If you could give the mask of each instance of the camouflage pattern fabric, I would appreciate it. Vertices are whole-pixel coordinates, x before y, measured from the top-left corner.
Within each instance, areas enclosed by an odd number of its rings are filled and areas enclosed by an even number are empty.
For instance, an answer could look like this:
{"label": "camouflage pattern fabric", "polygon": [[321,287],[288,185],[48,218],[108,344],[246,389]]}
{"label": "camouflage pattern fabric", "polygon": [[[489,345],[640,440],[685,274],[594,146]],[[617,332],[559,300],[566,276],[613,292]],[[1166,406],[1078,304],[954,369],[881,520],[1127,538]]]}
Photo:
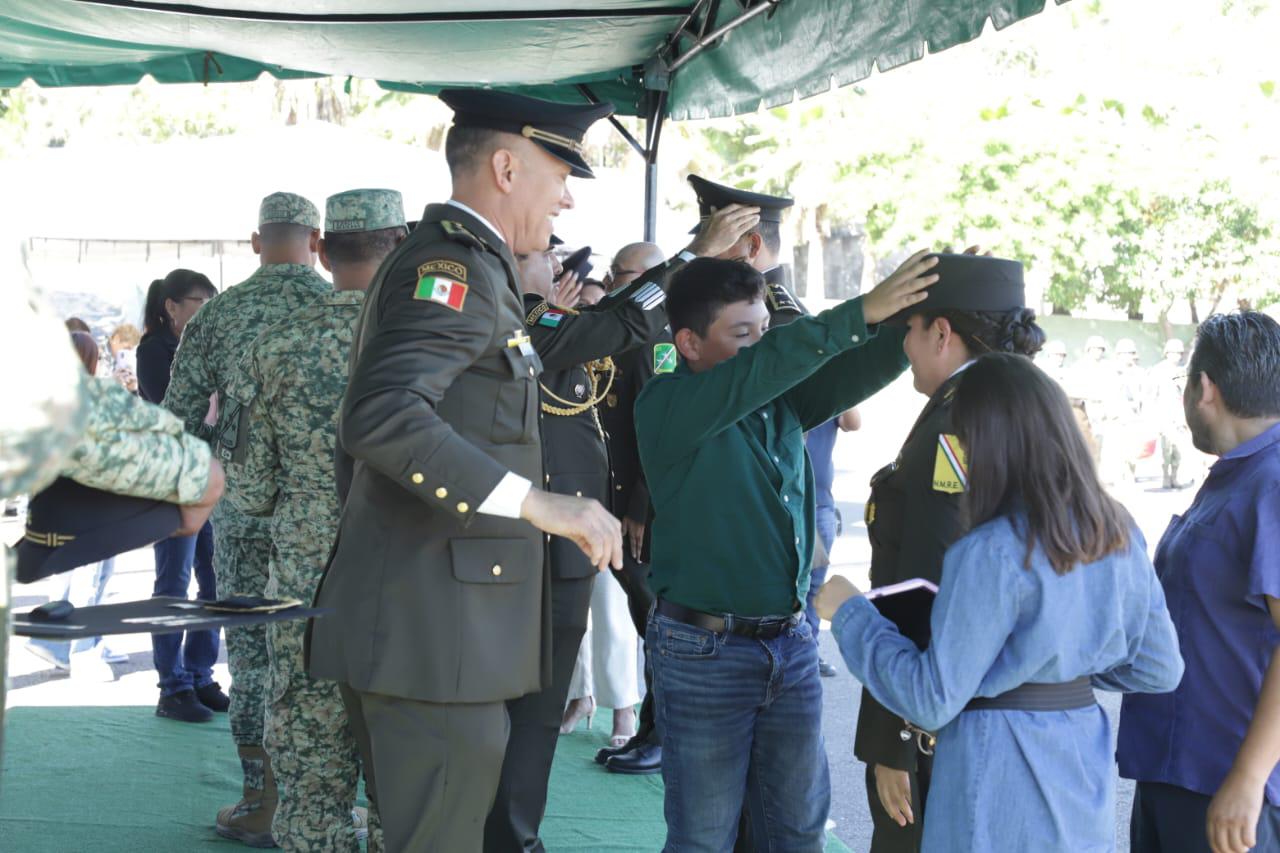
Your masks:
{"label": "camouflage pattern fabric", "polygon": [[316,230],[320,230],[320,215],[314,204],[304,197],[290,192],[276,192],[264,198],[260,204],[259,217],[259,226],[278,223],[302,225]]}
{"label": "camouflage pattern fabric", "polygon": [[[291,316],[332,288],[308,265],[276,264],[262,266],[252,276],[206,303],[187,324],[172,366],[171,380],[162,404],[184,421],[187,431],[211,442],[219,430],[204,424],[211,394],[219,395],[219,428],[239,417],[237,412],[230,413],[226,391],[246,350],[262,331]],[[265,590],[270,552],[270,534],[267,520],[248,517],[235,508],[236,479],[229,469],[225,496],[214,511],[215,548],[214,567],[217,587],[221,595],[263,595]],[[230,628],[225,632],[229,667],[232,676],[230,722],[234,741],[241,746],[261,745],[267,656],[264,626]]]}
{"label": "camouflage pattern fabric", "polygon": [[398,191],[383,189],[357,189],[334,194],[326,200],[325,233],[348,233],[372,231],[406,226],[402,197]]}
{"label": "camouflage pattern fabric", "polygon": [[[232,680],[228,694],[230,699],[229,724],[234,742],[240,746],[262,746],[268,657],[265,625],[250,625],[225,629],[225,644]],[[213,563],[217,591],[221,597],[266,595],[271,545],[268,540],[231,536],[215,522]]]}
{"label": "camouflage pattern fabric", "polygon": [[83,431],[88,412],[83,399],[87,378],[71,346],[66,328],[27,277],[19,255],[5,265],[14,276],[0,285],[0,341],[8,371],[5,380],[5,402],[0,408],[0,498],[37,493],[59,475],[64,460]]}
{"label": "camouflage pattern fabric", "polygon": [[184,431],[182,422],[171,413],[132,394],[112,378],[93,378],[85,385],[88,420],[83,436],[74,448],[61,473],[85,485],[111,492],[184,504],[197,503],[208,485],[211,451],[206,443]]}
{"label": "camouflage pattern fabric", "polygon": [[[231,385],[230,396],[249,411],[247,434],[241,436],[243,455],[236,455],[237,503],[246,512],[271,516],[272,552],[266,595],[313,600],[337,528],[339,511],[334,480],[334,452],[338,411],[347,382],[349,353],[364,294],[360,291],[332,292],[261,335],[246,354],[241,377]],[[306,622],[272,624],[268,629],[269,668],[264,745],[270,755],[280,794],[271,832],[281,848],[292,851],[358,851],[350,817],[360,773],[360,756],[336,683],[314,679],[306,671],[303,650]],[[370,808],[370,851],[382,847],[376,809]]]}

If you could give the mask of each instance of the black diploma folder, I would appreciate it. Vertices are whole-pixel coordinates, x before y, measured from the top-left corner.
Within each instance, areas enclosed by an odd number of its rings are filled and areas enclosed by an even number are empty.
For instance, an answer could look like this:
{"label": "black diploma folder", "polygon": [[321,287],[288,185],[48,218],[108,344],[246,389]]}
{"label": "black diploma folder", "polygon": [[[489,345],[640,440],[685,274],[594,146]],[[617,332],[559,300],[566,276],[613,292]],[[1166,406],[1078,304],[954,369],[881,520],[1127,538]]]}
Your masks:
{"label": "black diploma folder", "polygon": [[930,622],[932,605],[938,590],[936,584],[921,578],[914,578],[903,582],[870,590],[864,595],[880,612],[883,616],[893,622],[904,636],[914,641],[921,650],[928,646],[931,634]]}

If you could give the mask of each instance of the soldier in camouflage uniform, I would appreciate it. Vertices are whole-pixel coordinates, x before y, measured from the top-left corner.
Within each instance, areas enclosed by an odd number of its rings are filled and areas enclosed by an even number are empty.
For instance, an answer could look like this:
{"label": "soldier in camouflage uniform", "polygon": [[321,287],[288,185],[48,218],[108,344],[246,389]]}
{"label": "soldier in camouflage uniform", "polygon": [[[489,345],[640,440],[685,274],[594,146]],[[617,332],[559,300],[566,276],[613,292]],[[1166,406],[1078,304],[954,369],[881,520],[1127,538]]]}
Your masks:
{"label": "soldier in camouflage uniform", "polygon": [[[241,405],[243,428],[229,468],[237,487],[232,499],[247,514],[271,517],[272,556],[266,595],[312,601],[338,527],[339,511],[334,471],[337,412],[347,384],[350,348],[366,289],[383,258],[408,234],[400,193],[392,190],[361,189],[340,193],[327,199],[325,232],[319,256],[334,278],[334,290],[262,334],[247,352],[239,379],[229,389],[229,397]],[[282,849],[296,851],[357,851],[351,817],[360,771],[360,755],[336,682],[313,679],[306,671],[303,650],[306,622],[292,621],[268,625],[269,670],[264,741],[280,791],[271,834]],[[375,807],[370,816],[369,850],[382,849]]]}
{"label": "soldier in camouflage uniform", "polygon": [[[40,492],[60,474],[104,490],[207,508],[221,491],[222,473],[205,444],[183,433],[181,422],[168,413],[137,398],[113,381],[95,381],[86,376],[67,341],[66,330],[28,279],[19,259],[6,267],[9,286],[0,288],[0,353],[5,364],[28,363],[39,366],[35,370],[15,371],[10,378],[16,384],[0,409],[0,499]],[[9,621],[7,615],[13,552],[0,543],[0,696],[0,732],[2,736]]]}
{"label": "soldier in camouflage uniform", "polygon": [[[253,249],[260,255],[261,266],[251,277],[211,300],[187,324],[173,363],[171,380],[162,404],[183,419],[188,431],[211,442],[223,435],[234,446],[238,413],[225,395],[246,349],[263,330],[286,319],[332,289],[313,268],[320,235],[319,213],[311,202],[295,194],[279,192],[266,197],[260,206],[259,229],[252,237]],[[271,844],[270,827],[276,801],[274,778],[263,746],[264,695],[268,661],[265,626],[227,628],[226,639],[231,685],[230,725],[244,771],[244,792],[241,801],[218,812],[216,828],[220,835],[252,845]],[[262,596],[266,589],[270,548],[269,521],[244,515],[229,499],[219,503],[214,516],[215,543],[214,568],[218,591],[225,596]],[[211,395],[217,394],[220,405],[216,426],[204,424]],[[229,497],[238,490],[233,475],[226,484]]]}

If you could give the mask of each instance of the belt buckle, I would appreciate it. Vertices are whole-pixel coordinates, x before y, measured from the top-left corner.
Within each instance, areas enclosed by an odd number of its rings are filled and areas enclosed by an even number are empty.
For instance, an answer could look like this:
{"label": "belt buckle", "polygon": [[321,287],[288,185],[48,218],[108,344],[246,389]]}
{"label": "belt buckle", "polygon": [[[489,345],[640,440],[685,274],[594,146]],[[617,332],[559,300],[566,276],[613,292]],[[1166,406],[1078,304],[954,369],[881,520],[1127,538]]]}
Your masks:
{"label": "belt buckle", "polygon": [[936,735],[915,725],[909,721],[904,719],[904,727],[899,734],[900,738],[904,743],[910,741],[914,735],[919,752],[927,756],[933,756],[936,746]]}

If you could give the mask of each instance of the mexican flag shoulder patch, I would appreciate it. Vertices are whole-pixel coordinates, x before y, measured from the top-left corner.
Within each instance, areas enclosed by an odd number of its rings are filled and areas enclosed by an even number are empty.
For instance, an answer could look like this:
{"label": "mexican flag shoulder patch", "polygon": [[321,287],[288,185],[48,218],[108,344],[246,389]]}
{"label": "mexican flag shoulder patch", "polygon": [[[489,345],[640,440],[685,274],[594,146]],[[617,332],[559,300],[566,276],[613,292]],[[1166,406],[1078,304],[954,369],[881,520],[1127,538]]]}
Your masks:
{"label": "mexican flag shoulder patch", "polygon": [[424,275],[419,280],[413,295],[414,299],[439,303],[456,311],[462,312],[468,289],[466,284],[446,278],[430,275]]}
{"label": "mexican flag shoulder patch", "polygon": [[555,309],[548,309],[536,320],[537,324],[545,327],[554,328],[558,327],[565,317],[565,312]]}

